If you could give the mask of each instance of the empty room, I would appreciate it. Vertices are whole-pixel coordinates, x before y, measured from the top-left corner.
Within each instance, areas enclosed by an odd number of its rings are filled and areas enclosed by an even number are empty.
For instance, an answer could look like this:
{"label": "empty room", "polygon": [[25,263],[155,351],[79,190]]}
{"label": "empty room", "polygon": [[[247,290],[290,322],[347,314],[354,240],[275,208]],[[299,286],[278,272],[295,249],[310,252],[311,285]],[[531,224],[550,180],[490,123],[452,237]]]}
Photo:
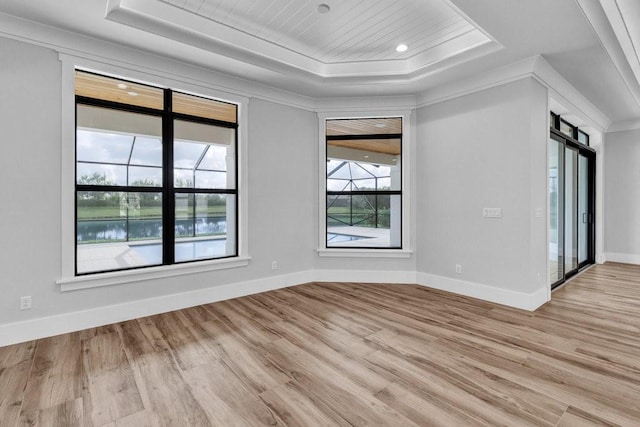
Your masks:
{"label": "empty room", "polygon": [[298,0],[1,0],[0,5],[0,105],[2,201],[0,233],[0,427],[17,426],[628,426],[640,426],[640,3],[634,0]]}

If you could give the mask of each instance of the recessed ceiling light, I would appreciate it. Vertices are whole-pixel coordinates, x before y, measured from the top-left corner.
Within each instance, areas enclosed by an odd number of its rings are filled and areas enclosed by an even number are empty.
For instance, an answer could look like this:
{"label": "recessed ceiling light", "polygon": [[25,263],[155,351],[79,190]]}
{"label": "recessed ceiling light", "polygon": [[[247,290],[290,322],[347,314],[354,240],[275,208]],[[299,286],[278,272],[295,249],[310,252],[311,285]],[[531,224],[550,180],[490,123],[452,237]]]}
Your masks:
{"label": "recessed ceiling light", "polygon": [[126,93],[129,93],[127,94],[133,97],[138,96],[138,93],[134,91],[130,91]]}
{"label": "recessed ceiling light", "polygon": [[404,52],[408,50],[408,46],[405,44],[400,44],[396,47],[396,51],[399,52]]}
{"label": "recessed ceiling light", "polygon": [[330,10],[330,6],[326,4],[322,3],[324,4],[319,4],[317,8],[318,13],[323,14],[325,14],[329,12]]}
{"label": "recessed ceiling light", "polygon": [[123,83],[119,83],[118,85],[117,83],[117,87],[120,89],[127,89],[128,87],[127,85]]}

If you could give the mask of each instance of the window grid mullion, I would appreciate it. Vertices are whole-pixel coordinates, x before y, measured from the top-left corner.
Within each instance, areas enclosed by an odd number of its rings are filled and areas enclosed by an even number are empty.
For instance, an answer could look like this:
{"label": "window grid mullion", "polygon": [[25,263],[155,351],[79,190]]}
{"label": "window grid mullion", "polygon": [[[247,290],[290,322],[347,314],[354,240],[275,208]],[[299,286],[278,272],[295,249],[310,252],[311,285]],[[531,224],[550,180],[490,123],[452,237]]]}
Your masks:
{"label": "window grid mullion", "polygon": [[172,112],[172,91],[165,88],[164,95],[164,109],[162,119],[163,174],[163,243],[162,247],[163,257],[163,264],[168,265],[175,263],[175,200],[173,168],[174,160],[173,152],[174,138],[174,124]]}

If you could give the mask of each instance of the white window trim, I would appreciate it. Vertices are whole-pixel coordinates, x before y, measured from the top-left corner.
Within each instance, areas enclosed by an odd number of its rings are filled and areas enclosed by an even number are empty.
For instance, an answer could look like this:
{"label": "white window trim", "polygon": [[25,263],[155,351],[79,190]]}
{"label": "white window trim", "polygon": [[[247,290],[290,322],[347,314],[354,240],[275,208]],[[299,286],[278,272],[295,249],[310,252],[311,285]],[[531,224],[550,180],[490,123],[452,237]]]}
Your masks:
{"label": "white window trim", "polygon": [[[60,275],[56,282],[62,291],[66,291],[118,284],[246,266],[250,260],[248,253],[248,162],[247,150],[248,108],[249,98],[222,91],[201,81],[148,69],[130,64],[115,65],[81,57],[60,53],[61,69],[61,136],[60,140],[61,166],[61,225]],[[135,269],[75,276],[75,102],[75,68],[93,71],[106,75],[121,76],[128,79],[169,87],[182,92],[206,96],[238,105],[238,195],[238,256],[234,257]]]}
{"label": "white window trim", "polygon": [[[411,128],[412,110],[382,110],[359,114],[352,112],[340,112],[318,113],[319,127],[319,198],[318,203],[319,215],[318,256],[323,257],[356,258],[410,258],[413,254],[411,238],[411,232],[413,228],[411,198],[412,169],[411,165],[414,158]],[[326,248],[326,234],[327,230],[326,217],[326,121],[332,119],[388,118],[391,117],[402,117],[402,153],[401,157],[402,167],[402,249],[368,248]]]}

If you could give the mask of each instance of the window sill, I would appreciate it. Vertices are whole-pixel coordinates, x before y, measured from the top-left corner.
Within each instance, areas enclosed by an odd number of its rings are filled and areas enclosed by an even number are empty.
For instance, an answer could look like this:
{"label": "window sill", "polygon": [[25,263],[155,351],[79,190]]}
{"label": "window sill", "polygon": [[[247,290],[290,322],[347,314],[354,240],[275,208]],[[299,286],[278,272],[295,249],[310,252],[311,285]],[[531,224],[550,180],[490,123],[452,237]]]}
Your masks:
{"label": "window sill", "polygon": [[410,258],[414,251],[403,249],[332,249],[322,248],[317,250],[319,257],[326,257],[351,258]]}
{"label": "window sill", "polygon": [[135,282],[163,278],[185,275],[218,270],[248,266],[251,257],[237,257],[235,258],[221,259],[165,266],[161,266],[122,271],[102,273],[91,275],[63,278],[56,281],[62,292]]}

